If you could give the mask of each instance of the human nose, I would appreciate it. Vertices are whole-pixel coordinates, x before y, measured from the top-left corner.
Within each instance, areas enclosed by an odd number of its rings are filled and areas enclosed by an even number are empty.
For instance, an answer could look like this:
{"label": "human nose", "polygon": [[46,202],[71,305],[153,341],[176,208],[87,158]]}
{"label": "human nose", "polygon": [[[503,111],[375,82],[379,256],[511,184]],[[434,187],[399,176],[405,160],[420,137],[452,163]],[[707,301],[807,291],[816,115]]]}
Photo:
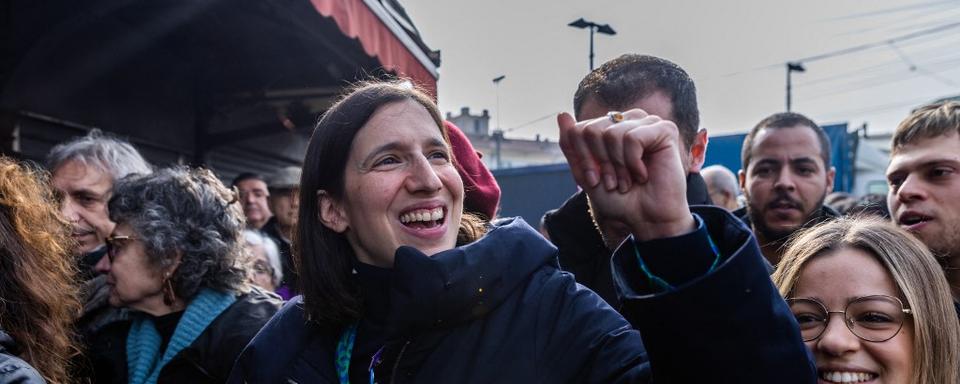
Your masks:
{"label": "human nose", "polygon": [[411,192],[433,192],[437,191],[442,187],[442,183],[436,170],[426,157],[418,157],[411,166],[410,172],[406,180],[406,187]]}
{"label": "human nose", "polygon": [[109,273],[111,266],[111,262],[109,257],[105,253],[105,255],[101,257],[99,261],[95,265],[95,271],[100,274],[104,274]]}
{"label": "human nose", "polygon": [[908,175],[901,183],[899,187],[896,190],[896,198],[901,202],[905,203],[914,200],[921,200],[926,197],[925,190],[922,186],[922,182],[912,175]]}
{"label": "human nose", "polygon": [[778,189],[787,190],[791,191],[795,189],[795,185],[793,172],[788,169],[783,169],[778,172],[774,187]]}
{"label": "human nose", "polygon": [[830,316],[835,314],[839,315],[839,319],[832,321],[828,321],[826,328],[816,342],[816,350],[832,356],[839,356],[857,350],[860,345],[860,339],[847,327],[845,315],[840,312],[831,312]]}
{"label": "human nose", "polygon": [[77,222],[79,219],[79,213],[76,207],[74,202],[69,197],[65,197],[62,202],[60,209],[62,214],[64,218],[71,222]]}

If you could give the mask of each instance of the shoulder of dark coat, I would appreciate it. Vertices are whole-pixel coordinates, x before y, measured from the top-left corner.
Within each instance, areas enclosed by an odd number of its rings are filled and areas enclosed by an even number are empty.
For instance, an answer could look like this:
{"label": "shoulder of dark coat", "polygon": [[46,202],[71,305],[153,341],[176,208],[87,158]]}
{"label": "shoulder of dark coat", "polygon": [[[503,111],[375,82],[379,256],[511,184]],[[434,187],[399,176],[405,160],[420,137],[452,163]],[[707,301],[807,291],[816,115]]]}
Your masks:
{"label": "shoulder of dark coat", "polygon": [[231,376],[230,383],[247,381],[254,382],[274,380],[283,376],[294,362],[301,359],[311,359],[311,356],[304,356],[304,351],[323,351],[328,344],[332,348],[337,335],[307,320],[302,296],[296,296],[284,304],[280,309],[260,330],[243,351],[238,359]]}
{"label": "shoulder of dark coat", "polygon": [[13,339],[5,332],[0,329],[0,384],[14,383],[17,384],[25,384],[46,383],[39,372],[23,360],[12,354],[16,349],[16,345]]}

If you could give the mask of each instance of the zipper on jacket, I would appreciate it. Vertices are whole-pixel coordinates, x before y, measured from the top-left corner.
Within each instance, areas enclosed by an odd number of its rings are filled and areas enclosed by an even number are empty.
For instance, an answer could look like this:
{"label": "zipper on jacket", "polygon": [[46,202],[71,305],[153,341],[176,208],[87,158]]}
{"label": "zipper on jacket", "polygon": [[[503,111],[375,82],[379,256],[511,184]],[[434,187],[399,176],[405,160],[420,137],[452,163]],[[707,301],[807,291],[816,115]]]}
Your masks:
{"label": "zipper on jacket", "polygon": [[409,339],[405,343],[398,354],[394,363],[394,365],[391,371],[391,381],[390,379],[391,384],[396,383],[397,371],[399,364],[404,352],[407,347],[411,342]]}

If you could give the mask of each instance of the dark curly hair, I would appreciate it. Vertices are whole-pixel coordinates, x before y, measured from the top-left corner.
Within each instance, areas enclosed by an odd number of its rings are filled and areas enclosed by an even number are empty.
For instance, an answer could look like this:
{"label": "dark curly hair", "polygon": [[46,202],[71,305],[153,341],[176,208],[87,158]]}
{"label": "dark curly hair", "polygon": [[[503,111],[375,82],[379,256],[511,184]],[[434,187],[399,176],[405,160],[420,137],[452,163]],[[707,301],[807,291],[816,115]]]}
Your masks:
{"label": "dark curly hair", "polygon": [[19,356],[33,366],[48,382],[63,383],[72,381],[67,373],[71,365],[70,359],[78,353],[72,326],[80,311],[76,271],[71,257],[73,245],[70,240],[68,223],[60,217],[56,200],[48,183],[49,175],[39,168],[22,164],[5,157],[0,157],[0,328],[15,338],[21,352]]}
{"label": "dark curly hair", "polygon": [[200,168],[174,167],[160,170],[150,175],[132,175],[117,181],[108,207],[111,221],[129,224],[144,243],[148,258],[154,266],[161,268],[171,266],[177,255],[181,256],[180,262],[171,278],[175,294],[187,301],[191,300],[201,288],[206,287],[223,292],[246,291],[245,274],[238,261],[243,251],[242,231],[246,223],[233,191],[225,187],[211,171]]}

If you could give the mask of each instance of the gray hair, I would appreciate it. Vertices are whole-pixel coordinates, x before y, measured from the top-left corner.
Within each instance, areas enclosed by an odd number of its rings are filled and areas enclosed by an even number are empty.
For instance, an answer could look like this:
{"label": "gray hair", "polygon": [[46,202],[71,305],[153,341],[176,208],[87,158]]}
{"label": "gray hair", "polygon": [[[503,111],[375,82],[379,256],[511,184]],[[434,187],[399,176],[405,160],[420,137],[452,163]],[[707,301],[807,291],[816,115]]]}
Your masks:
{"label": "gray hair", "polygon": [[114,181],[118,180],[130,174],[148,174],[152,172],[151,166],[131,144],[114,136],[105,134],[98,129],[93,129],[86,136],[75,138],[70,141],[59,144],[52,148],[46,158],[47,168],[52,171],[68,161],[74,160],[86,165],[96,167],[111,175]]}
{"label": "gray hair", "polygon": [[117,181],[107,209],[112,221],[130,225],[145,246],[147,256],[152,265],[160,268],[172,266],[180,255],[180,262],[171,278],[176,296],[189,300],[203,287],[229,292],[245,291],[246,275],[239,258],[243,251],[242,231],[245,226],[243,214],[233,191],[225,187],[211,171],[200,168],[175,167],[162,169],[150,175],[131,175]]}
{"label": "gray hair", "polygon": [[706,183],[714,188],[728,192],[732,196],[736,197],[740,194],[740,190],[737,178],[731,170],[721,165],[712,165],[702,169],[701,173]]}
{"label": "gray hair", "polygon": [[262,246],[267,257],[267,260],[273,270],[272,278],[278,285],[283,279],[283,271],[280,260],[279,249],[276,243],[269,237],[258,230],[244,229],[243,234],[246,244],[255,246],[258,245]]}

